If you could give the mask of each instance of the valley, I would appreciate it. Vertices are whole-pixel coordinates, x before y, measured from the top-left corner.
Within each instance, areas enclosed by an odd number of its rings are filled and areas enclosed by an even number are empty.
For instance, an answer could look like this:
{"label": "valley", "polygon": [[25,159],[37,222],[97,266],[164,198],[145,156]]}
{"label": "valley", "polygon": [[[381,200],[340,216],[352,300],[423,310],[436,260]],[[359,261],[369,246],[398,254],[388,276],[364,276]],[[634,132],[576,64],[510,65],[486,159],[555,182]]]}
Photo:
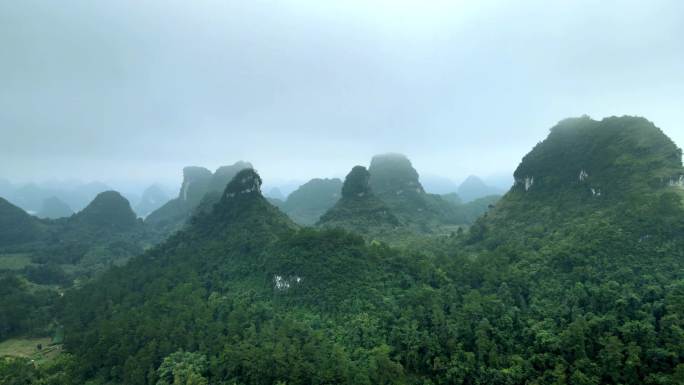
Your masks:
{"label": "valley", "polygon": [[[516,182],[506,194],[467,216],[460,200],[425,193],[409,160],[398,154],[376,156],[368,167],[354,166],[343,182],[318,180],[304,187],[311,198],[300,201],[327,208],[317,221],[281,211],[286,203],[262,197],[260,175],[247,163],[224,174],[225,189],[204,188],[187,169],[178,202],[194,202],[168,226],[159,227],[160,221],[136,219],[126,201],[114,192],[100,194],[87,208],[65,220],[40,220],[5,202],[3,210],[15,218],[4,222],[2,266],[4,273],[1,328],[5,358],[0,369],[0,378],[22,371],[41,381],[142,384],[161,383],[169,376],[199,383],[423,383],[555,383],[571,377],[573,383],[676,383],[684,368],[680,362],[684,340],[682,261],[684,257],[684,208],[678,179],[683,173],[680,150],[664,133],[644,118],[625,117],[596,120],[585,117],[563,120],[522,160],[514,175]],[[159,209],[160,213],[181,205],[172,201]],[[18,223],[24,226],[20,237],[13,235]],[[332,184],[317,191],[314,185]]]}

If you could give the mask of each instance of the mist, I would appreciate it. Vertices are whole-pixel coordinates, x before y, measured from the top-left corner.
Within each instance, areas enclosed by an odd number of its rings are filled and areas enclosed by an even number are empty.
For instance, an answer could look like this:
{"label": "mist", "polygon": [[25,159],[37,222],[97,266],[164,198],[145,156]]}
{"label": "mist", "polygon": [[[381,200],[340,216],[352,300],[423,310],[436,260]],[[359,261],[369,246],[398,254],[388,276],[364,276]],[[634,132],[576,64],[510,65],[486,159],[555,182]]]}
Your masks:
{"label": "mist", "polygon": [[493,180],[509,176],[527,151],[545,137],[550,127],[565,117],[587,114],[597,119],[614,115],[640,115],[654,122],[680,146],[684,144],[684,49],[684,3],[677,1],[521,1],[264,1],[117,1],[5,1],[0,3],[0,132],[0,177],[18,182],[73,179],[102,181],[114,187],[133,189],[156,182],[178,187],[184,165],[200,165],[211,169],[240,160],[251,161],[269,186],[321,177],[342,177],[356,164],[367,165],[374,154],[388,152],[406,153],[420,173],[458,181],[473,173]]}

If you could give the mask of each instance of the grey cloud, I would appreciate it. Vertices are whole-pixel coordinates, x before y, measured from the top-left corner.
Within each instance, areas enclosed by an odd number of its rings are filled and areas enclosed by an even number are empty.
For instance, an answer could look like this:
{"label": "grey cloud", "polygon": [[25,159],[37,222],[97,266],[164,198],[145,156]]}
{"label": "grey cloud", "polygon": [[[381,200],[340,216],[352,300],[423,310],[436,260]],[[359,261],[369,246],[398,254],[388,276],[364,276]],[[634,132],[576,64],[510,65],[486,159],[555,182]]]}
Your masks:
{"label": "grey cloud", "polygon": [[344,175],[354,164],[366,164],[374,153],[396,151],[408,154],[420,171],[459,180],[472,173],[485,176],[511,173],[522,156],[559,120],[568,116],[644,115],[683,146],[684,64],[684,4],[679,1],[535,1],[513,2],[385,0],[324,2],[318,1],[76,1],[53,2],[28,0],[0,2],[0,131],[0,177],[15,179],[69,178],[156,181],[178,180],[182,165],[197,164],[213,168],[242,159],[252,161],[268,182]]}

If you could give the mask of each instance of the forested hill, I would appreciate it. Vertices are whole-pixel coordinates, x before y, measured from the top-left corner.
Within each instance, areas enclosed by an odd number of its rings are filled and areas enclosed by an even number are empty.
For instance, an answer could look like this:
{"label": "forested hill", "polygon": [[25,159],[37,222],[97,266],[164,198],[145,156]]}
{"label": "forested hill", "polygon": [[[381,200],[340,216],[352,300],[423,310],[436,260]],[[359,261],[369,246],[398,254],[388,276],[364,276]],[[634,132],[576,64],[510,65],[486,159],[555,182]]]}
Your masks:
{"label": "forested hill", "polygon": [[[66,348],[74,353],[78,368],[72,375],[81,379],[89,378],[132,384],[156,383],[159,374],[154,370],[163,359],[178,350],[197,351],[200,356],[220,354],[222,362],[215,367],[214,382],[273,383],[278,380],[316,382],[375,383],[372,378],[383,378],[387,369],[400,374],[401,370],[390,358],[387,346],[356,335],[355,328],[342,327],[348,322],[360,327],[367,322],[378,323],[377,314],[366,320],[368,313],[387,306],[382,296],[388,275],[397,258],[386,247],[366,245],[361,237],[339,231],[298,230],[295,224],[260,195],[260,177],[249,168],[238,173],[210,212],[199,212],[184,229],[159,246],[121,268],[114,268],[101,279],[70,295],[65,313]],[[362,343],[355,352],[345,350],[355,342]],[[343,333],[341,342],[334,341],[335,333]]]}
{"label": "forested hill", "polygon": [[378,236],[395,231],[401,224],[397,217],[390,210],[374,193],[369,184],[370,175],[364,166],[354,166],[346,177],[342,189],[342,196],[336,204],[322,216],[317,225],[326,228],[341,228],[357,232],[361,234]]}
{"label": "forested hill", "polygon": [[[684,173],[681,162],[682,152],[661,130],[645,119],[634,117],[612,117],[597,121],[584,117],[564,120],[551,129],[549,136],[524,157],[514,174],[515,185],[487,216],[473,227],[471,235],[474,240],[480,240],[483,231],[492,231],[501,235],[544,237],[563,226],[589,222],[591,218],[614,221],[619,225],[637,232],[652,217],[666,227],[664,220],[676,214],[682,195],[681,177]],[[645,233],[637,235],[649,239],[653,234]],[[519,231],[508,231],[513,228]]]}
{"label": "forested hill", "polygon": [[419,176],[408,158],[401,154],[388,153],[374,156],[369,167],[370,179],[369,183],[373,193],[383,201],[401,221],[406,226],[411,227],[414,232],[430,233],[435,232],[444,225],[457,225],[465,223],[464,215],[453,205],[443,199],[440,195],[426,193],[419,181]]}
{"label": "forested hill", "polygon": [[69,219],[69,223],[73,226],[77,226],[88,227],[94,230],[107,231],[127,231],[137,226],[141,225],[131,207],[129,202],[116,191],[108,191],[98,194],[96,197],[87,207]]}
{"label": "forested hill", "polygon": [[52,271],[60,283],[68,284],[76,279],[90,276],[114,263],[121,263],[131,256],[139,254],[148,246],[158,239],[157,235],[147,229],[132,210],[128,201],[116,191],[106,191],[97,195],[89,205],[79,212],[66,218],[52,219],[41,219],[31,216],[19,208],[0,198],[0,254],[11,255],[19,255],[30,260],[30,265],[23,269],[25,274],[30,276],[29,270]]}
{"label": "forested hill", "polygon": [[605,199],[619,200],[630,194],[648,193],[666,186],[667,182],[682,175],[681,161],[682,157],[681,150],[658,128],[646,119],[634,117],[612,117],[597,121],[587,117],[565,119],[553,128],[547,139],[536,146],[530,153],[526,155],[514,174],[517,190],[540,194],[558,192],[588,196],[600,196]]}
{"label": "forested hill", "polygon": [[[240,171],[211,210],[198,212],[188,226],[159,246],[82,288],[66,294],[63,318],[66,351],[62,363],[51,369],[74,383],[170,384],[174,383],[221,384],[574,384],[681,384],[684,379],[684,212],[680,182],[682,153],[661,131],[644,119],[624,117],[594,121],[585,117],[563,121],[523,159],[515,175],[517,183],[470,231],[447,239],[424,239],[421,252],[389,247],[340,230],[300,229],[261,196],[259,176],[252,170]],[[341,193],[366,192],[369,174],[357,168]]]}
{"label": "forested hill", "polygon": [[165,237],[182,228],[188,219],[194,214],[196,209],[202,204],[210,206],[216,202],[227,185],[240,170],[253,168],[249,162],[239,161],[232,165],[219,167],[214,173],[203,167],[191,166],[183,168],[183,180],[178,197],[169,201],[146,217],[145,223],[159,231]]}
{"label": "forested hill", "polygon": [[44,232],[43,226],[36,218],[31,216],[23,210],[0,197],[0,248],[35,241],[42,237]]}
{"label": "forested hill", "polygon": [[[684,381],[684,222],[681,151],[662,131],[643,118],[613,117],[598,121],[584,117],[562,121],[524,158],[515,172],[516,185],[451,248],[462,247],[455,255],[463,261],[458,270],[452,269],[450,275],[455,282],[469,282],[471,288],[504,306],[502,313],[481,319],[477,329],[497,342],[485,349],[485,363],[501,369],[512,363],[510,352],[523,352],[522,365],[538,375],[536,383],[603,384],[678,384]],[[465,258],[476,255],[474,262]]]}
{"label": "forested hill", "polygon": [[[0,250],[13,248],[25,252],[37,254],[56,254],[51,262],[59,262],[60,250],[77,254],[76,248],[83,252],[87,248],[86,243],[93,247],[95,243],[101,246],[117,236],[126,234],[139,239],[146,237],[142,222],[138,220],[128,201],[116,191],[106,191],[97,195],[89,205],[79,212],[68,217],[55,220],[41,219],[31,216],[19,208],[0,198]],[[75,254],[72,259],[79,259]]]}

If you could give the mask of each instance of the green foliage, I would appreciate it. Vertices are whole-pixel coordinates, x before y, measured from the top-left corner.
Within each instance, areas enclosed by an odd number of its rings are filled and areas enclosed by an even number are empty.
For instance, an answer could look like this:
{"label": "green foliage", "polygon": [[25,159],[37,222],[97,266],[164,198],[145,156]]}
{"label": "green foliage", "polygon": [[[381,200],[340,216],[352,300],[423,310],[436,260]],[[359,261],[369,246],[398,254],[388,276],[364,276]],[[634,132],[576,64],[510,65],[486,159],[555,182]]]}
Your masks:
{"label": "green foliage", "polygon": [[32,291],[27,283],[13,273],[0,273],[0,340],[19,335],[43,336],[49,333],[49,326],[54,318],[54,306],[57,302],[57,294],[51,290],[42,290]]}
{"label": "green foliage", "polygon": [[42,285],[63,285],[65,286],[70,284],[71,280],[60,266],[54,263],[48,263],[43,265],[33,265],[27,266],[24,270],[24,274],[29,281]]}
{"label": "green foliage", "polygon": [[[0,357],[0,382],[4,385],[71,385],[84,384],[75,379],[74,370],[75,372],[74,361],[70,354],[62,354],[55,359],[45,364],[38,365],[29,358],[17,357]],[[87,384],[96,385],[90,382]]]}
{"label": "green foliage", "polygon": [[157,375],[159,379],[156,385],[205,385],[208,383],[205,375],[208,368],[208,362],[204,355],[197,353],[179,351],[166,356],[157,370]]}
{"label": "green foliage", "polygon": [[369,182],[372,189],[378,195],[395,194],[400,190],[406,194],[410,194],[423,192],[423,188],[418,181],[419,175],[412,165],[408,158],[401,154],[391,154],[374,155],[369,168],[370,178]]}
{"label": "green foliage", "polygon": [[[248,384],[636,384],[679,384],[684,376],[684,210],[680,195],[659,176],[684,174],[666,137],[641,119],[613,118],[598,122],[582,119],[563,122],[523,160],[515,175],[520,182],[466,232],[433,239],[418,236],[421,230],[410,230],[412,246],[396,248],[342,230],[300,229],[259,194],[261,179],[253,170],[240,171],[211,209],[199,211],[187,227],[162,244],[66,294],[62,315],[68,359],[60,372],[74,383],[170,384],[175,383]],[[362,213],[389,206],[362,182],[343,187],[343,197],[330,212],[346,220],[379,220]],[[16,378],[32,374],[22,362],[0,371],[15,373]],[[356,168],[351,180],[364,182],[367,171]],[[605,195],[591,195],[590,187],[600,187]],[[534,176],[534,184],[525,187],[524,178]],[[590,175],[578,180],[582,168]]]}
{"label": "green foliage", "polygon": [[[519,191],[523,189],[522,180],[526,177],[534,177],[534,183],[528,192],[538,194],[563,193],[553,198],[557,200],[578,196],[591,196],[591,189],[600,190],[602,199],[620,200],[625,198],[625,194],[647,192],[656,187],[664,187],[668,179],[681,173],[682,152],[662,131],[646,119],[633,117],[612,117],[597,121],[585,117],[564,120],[552,128],[548,138],[526,155],[514,174]],[[578,201],[572,198],[571,205]]]}
{"label": "green foliage", "polygon": [[355,166],[346,177],[342,190],[342,198],[329,210],[321,217],[317,225],[326,228],[340,228],[358,232],[365,235],[382,236],[395,231],[400,224],[399,220],[381,200],[376,197],[369,185],[370,174],[363,166]]}
{"label": "green foliage", "polygon": [[[57,287],[65,288],[71,286],[74,281],[91,278],[114,264],[143,252],[143,248],[156,240],[154,234],[148,231],[135,216],[128,202],[118,193],[112,191],[99,194],[83,211],[70,217],[57,220],[43,220],[30,216],[16,207],[8,206],[7,216],[0,215],[0,249],[15,251],[31,262],[20,269],[14,268],[14,274],[0,272],[0,291],[5,290],[4,296],[0,300],[0,340],[16,335],[46,335],[52,332],[58,304]],[[8,220],[7,227],[2,227],[3,220]],[[16,235],[15,230],[24,233]],[[6,236],[9,241],[2,241]]]}
{"label": "green foliage", "polygon": [[421,242],[427,236],[436,237],[449,235],[464,226],[473,222],[484,213],[498,200],[497,196],[485,197],[462,205],[457,195],[440,196],[424,193],[417,178],[417,174],[405,157],[398,155],[375,156],[373,163],[379,178],[375,183],[385,192],[378,196],[370,185],[374,177],[362,166],[355,166],[345,180],[342,190],[342,197],[337,204],[322,216],[317,225],[326,228],[341,228],[361,234],[370,240],[377,239],[396,245],[406,246],[416,242]]}
{"label": "green foliage", "polygon": [[374,156],[369,167],[370,177],[369,182],[371,189],[378,198],[386,204],[402,223],[404,227],[409,227],[412,232],[423,233],[431,233],[444,224],[455,225],[465,223],[453,205],[444,200],[438,195],[426,193],[420,183],[418,174],[406,157],[400,154],[385,154]]}
{"label": "green foliage", "polygon": [[97,197],[84,209],[69,219],[69,223],[73,226],[79,226],[92,228],[96,231],[109,232],[119,232],[128,230],[140,224],[128,201],[116,191],[107,191],[97,195]]}
{"label": "green foliage", "polygon": [[3,198],[0,198],[0,248],[6,248],[15,245],[37,241],[42,235],[43,229],[39,220],[29,215],[21,209],[13,205]]}
{"label": "green foliage", "polygon": [[216,192],[220,194],[224,191],[226,187],[235,176],[241,171],[245,169],[252,169],[253,167],[249,162],[239,161],[234,164],[229,166],[222,166],[217,169],[212,176],[211,180],[208,187],[208,192]]}
{"label": "green foliage", "polygon": [[499,195],[491,195],[472,200],[464,204],[457,205],[457,209],[465,224],[472,224],[479,218],[492,209],[501,198]]}
{"label": "green foliage", "polygon": [[169,201],[146,217],[145,223],[158,232],[163,239],[183,228],[187,221],[198,211],[210,211],[212,206],[219,200],[227,185],[239,171],[252,168],[251,163],[240,161],[232,165],[219,167],[213,175],[207,168],[192,166],[183,168],[183,182],[178,197]]}
{"label": "green foliage", "polygon": [[447,202],[453,204],[451,205],[459,206],[463,204],[463,200],[461,198],[457,193],[453,192],[452,193],[444,194],[441,195],[442,199]]}

